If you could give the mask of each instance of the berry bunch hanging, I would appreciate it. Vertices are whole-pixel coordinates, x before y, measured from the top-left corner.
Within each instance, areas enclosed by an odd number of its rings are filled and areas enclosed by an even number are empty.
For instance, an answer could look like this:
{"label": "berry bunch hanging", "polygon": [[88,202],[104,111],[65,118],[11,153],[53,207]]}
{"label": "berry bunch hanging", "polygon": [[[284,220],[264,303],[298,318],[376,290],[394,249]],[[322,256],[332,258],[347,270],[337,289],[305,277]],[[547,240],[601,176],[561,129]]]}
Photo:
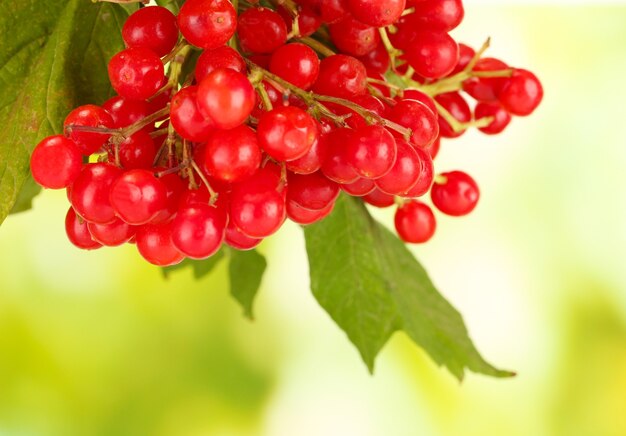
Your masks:
{"label": "berry bunch hanging", "polygon": [[514,116],[529,116],[540,104],[543,94],[541,83],[531,71],[511,67],[501,60],[483,56],[488,44],[476,51],[452,38],[448,33],[462,22],[464,12],[461,0],[274,0],[270,1],[186,0],[176,16],[163,6],[144,6],[131,15],[121,31],[127,48],[111,58],[107,71],[116,96],[100,105],[84,105],[67,114],[63,131],[40,142],[30,157],[33,178],[46,189],[66,189],[70,205],[65,224],[69,241],[85,250],[133,243],[148,262],[161,266],[175,265],[186,258],[205,259],[215,254],[224,243],[237,250],[250,250],[279,230],[286,219],[308,226],[329,216],[340,193],[358,198],[375,207],[397,207],[394,225],[402,241],[422,244],[434,236],[437,218],[425,198],[442,214],[461,217],[473,211],[480,197],[478,185],[470,175],[458,170],[436,173],[433,165],[443,139],[460,137],[470,127],[490,135],[502,133]]}

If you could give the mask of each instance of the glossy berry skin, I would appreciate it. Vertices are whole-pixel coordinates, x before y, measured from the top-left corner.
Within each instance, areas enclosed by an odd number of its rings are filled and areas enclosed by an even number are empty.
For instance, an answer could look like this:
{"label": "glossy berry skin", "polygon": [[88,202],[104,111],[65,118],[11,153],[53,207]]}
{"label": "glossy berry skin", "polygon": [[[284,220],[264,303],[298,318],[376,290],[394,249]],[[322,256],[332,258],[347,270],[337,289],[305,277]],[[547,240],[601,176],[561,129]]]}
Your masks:
{"label": "glossy berry skin", "polygon": [[[160,108],[153,110],[148,102],[141,100],[135,100],[117,96],[115,96],[105,102],[102,106],[103,109],[109,113],[112,118],[114,128],[122,128],[127,127],[136,122],[145,118]],[[154,130],[154,125],[148,125],[142,130],[148,133]]]}
{"label": "glossy berry skin", "polygon": [[93,240],[104,246],[111,247],[121,246],[129,241],[135,236],[137,228],[126,223],[119,219],[115,219],[112,223],[106,224],[102,224],[88,223],[87,225]]}
{"label": "glossy berry skin", "polygon": [[475,118],[477,120],[488,117],[493,117],[493,121],[487,126],[478,129],[482,132],[489,135],[495,135],[501,133],[510,124],[512,117],[499,103],[479,103],[475,108]]}
{"label": "glossy berry skin", "polygon": [[371,193],[376,189],[376,185],[374,180],[362,178],[358,178],[356,182],[345,184],[340,185],[340,188],[345,192],[352,196],[358,197],[362,197],[367,195]]}
{"label": "glossy berry skin", "polygon": [[297,159],[305,155],[312,147],[318,137],[318,128],[316,123],[312,117],[301,109],[291,106],[280,107],[264,114],[259,121],[257,128],[257,133],[260,145],[263,150],[273,158],[278,161],[289,161]]}
{"label": "glossy berry skin", "polygon": [[75,213],[74,209],[70,207],[66,215],[65,224],[66,233],[70,242],[78,248],[85,250],[94,250],[102,247],[101,244],[93,240],[88,228],[87,222],[85,221]]}
{"label": "glossy berry skin", "polygon": [[475,56],[475,50],[469,46],[463,43],[459,43],[459,59],[454,69],[449,75],[453,75],[458,73],[464,70]]}
{"label": "glossy berry skin", "polygon": [[164,68],[161,59],[153,52],[144,48],[129,48],[120,52],[113,57],[109,63],[108,68],[109,77],[114,90],[121,96],[131,99],[144,100],[155,94],[161,87],[164,81]]}
{"label": "glossy berry skin", "polygon": [[287,216],[291,221],[301,225],[309,225],[320,221],[327,217],[333,210],[335,205],[334,201],[329,203],[321,210],[312,210],[304,208],[297,203],[292,201],[288,201],[286,206]]}
{"label": "glossy berry skin", "polygon": [[479,200],[480,192],[476,182],[466,173],[459,171],[444,173],[440,175],[441,181],[436,180],[431,191],[431,198],[435,206],[442,212],[451,216],[463,216],[472,212],[475,208]]}
{"label": "glossy berry skin", "polygon": [[185,257],[174,245],[172,239],[172,222],[163,224],[157,225],[150,224],[142,226],[137,230],[136,239],[137,248],[144,259],[154,265],[163,267],[175,265],[183,261]]}
{"label": "glossy berry skin", "polygon": [[66,118],[64,122],[64,128],[70,139],[74,141],[84,156],[88,156],[99,150],[110,138],[110,134],[83,132],[71,129],[72,126],[96,127],[107,128],[114,128],[114,123],[111,115],[102,108],[94,105],[84,105],[73,110]]}
{"label": "glossy berry skin", "polygon": [[178,16],[178,25],[182,34],[191,44],[204,49],[215,49],[226,44],[234,34],[237,26],[237,14],[231,2],[227,0],[188,0],[182,6]]}
{"label": "glossy berry skin", "polygon": [[278,13],[269,9],[261,7],[251,7],[239,15],[237,31],[240,43],[244,52],[256,54],[270,54],[287,42],[287,27],[284,21]]}
{"label": "glossy berry skin", "polygon": [[205,118],[200,112],[197,102],[197,86],[190,86],[180,90],[172,99],[170,110],[170,121],[177,133],[184,138],[194,142],[204,142],[208,140],[215,129],[215,125],[212,120]]}
{"label": "glossy berry skin", "polygon": [[[472,112],[466,100],[457,92],[452,92],[450,93],[440,94],[434,99],[441,105],[456,119],[461,122],[470,122],[472,119]],[[466,131],[455,132],[449,124],[441,117],[439,117],[440,136],[446,138],[454,138],[462,136]]]}
{"label": "glossy berry skin", "polygon": [[351,13],[357,20],[374,27],[385,27],[391,25],[399,19],[405,8],[406,4],[406,0],[348,0],[348,6]]}
{"label": "glossy berry skin", "polygon": [[353,57],[345,55],[333,55],[322,60],[320,64],[320,72],[317,80],[313,88],[316,93],[338,97],[348,98],[364,94],[367,86],[367,72],[364,65],[360,61]]}
{"label": "glossy berry skin", "polygon": [[[475,77],[467,80],[463,83],[463,90],[479,102],[496,102],[502,89],[506,84],[509,79],[505,77],[493,78],[479,78]],[[476,72],[499,71],[509,69],[506,63],[494,58],[481,58],[476,64],[472,71]]]}
{"label": "glossy berry skin", "polygon": [[432,158],[429,152],[425,149],[416,148],[415,150],[420,163],[420,172],[417,181],[413,187],[401,195],[406,198],[417,198],[426,194],[432,187],[434,179],[434,166]]}
{"label": "glossy berry skin", "polygon": [[240,73],[245,72],[246,67],[245,62],[239,53],[229,46],[224,46],[211,50],[205,50],[199,57],[196,65],[195,74],[195,78],[198,83],[202,82],[210,73],[217,69],[224,68],[231,69]]}
{"label": "glossy berry skin", "polygon": [[323,160],[325,159],[326,152],[325,148],[326,142],[322,141],[319,136],[305,155],[295,160],[289,161],[286,165],[288,170],[297,174],[311,174],[321,169]]}
{"label": "glossy berry skin", "polygon": [[433,236],[436,230],[436,219],[430,207],[422,202],[416,200],[412,200],[406,202],[397,209],[394,220],[396,230],[400,238],[407,243],[424,243],[430,240]]}
{"label": "glossy berry skin", "polygon": [[392,134],[383,127],[378,125],[369,125],[361,128],[355,131],[350,140],[346,145],[346,149],[345,156],[349,164],[356,170],[360,177],[375,179],[382,177],[390,171],[396,160],[396,142]]}
{"label": "glossy berry skin", "polygon": [[262,173],[237,185],[232,192],[230,204],[230,217],[236,227],[244,234],[249,237],[258,239],[268,237],[278,231],[286,218],[285,199],[283,193],[277,191],[274,185],[276,181],[270,176]]}
{"label": "glossy berry skin", "polygon": [[408,4],[415,8],[415,12],[404,17],[410,24],[418,28],[425,28],[447,32],[451,31],[461,23],[464,17],[464,10],[462,0],[408,0]]}
{"label": "glossy berry skin", "polygon": [[263,240],[263,239],[250,238],[244,234],[233,224],[231,219],[229,222],[225,232],[225,242],[231,247],[236,249],[240,251],[247,251],[251,250],[259,245]]}
{"label": "glossy berry skin", "polygon": [[139,9],[128,17],[122,29],[122,36],[127,47],[150,49],[160,57],[170,54],[177,42],[179,34],[175,16],[166,8],[158,6],[150,6]]}
{"label": "glossy berry skin", "polygon": [[319,74],[320,61],[316,53],[309,47],[301,43],[291,43],[283,46],[276,50],[271,57],[269,69],[270,71],[298,87],[307,90],[315,83]]}
{"label": "glossy berry skin", "polygon": [[452,72],[458,62],[459,56],[459,51],[457,43],[447,33],[424,30],[414,31],[412,33],[412,39],[405,49],[404,57],[420,76],[430,79],[437,79],[445,76]]}
{"label": "glossy berry skin", "polygon": [[392,195],[399,195],[411,189],[416,184],[420,174],[421,168],[421,163],[414,148],[402,139],[397,142],[397,158],[391,170],[385,175],[375,181],[376,187],[383,192]]}
{"label": "glossy berry skin", "polygon": [[167,191],[165,185],[148,170],[137,169],[128,171],[118,178],[112,186],[110,194],[110,202],[114,209],[117,216],[125,222],[132,225],[141,225],[149,223],[156,217],[158,213],[165,209],[167,205]]}
{"label": "glossy berry skin", "polygon": [[356,182],[360,177],[352,165],[350,165],[346,155],[346,149],[345,144],[351,143],[354,132],[352,129],[344,128],[338,128],[322,136],[320,140],[324,142],[325,155],[322,163],[321,170],[326,177],[340,184],[344,184]]}
{"label": "glossy berry skin", "polygon": [[528,116],[538,107],[543,98],[543,88],[540,81],[532,72],[521,69],[516,69],[511,77],[504,86],[499,95],[499,100],[502,105],[509,113],[519,116]]}
{"label": "glossy berry skin", "polygon": [[336,200],[340,191],[339,186],[334,182],[325,177],[322,173],[318,172],[308,175],[289,174],[288,179],[287,201],[295,203],[301,207],[310,210],[321,210],[325,208]]}
{"label": "glossy berry skin", "polygon": [[356,20],[352,16],[348,15],[336,23],[329,25],[329,30],[332,41],[341,52],[354,56],[363,56],[375,49],[381,42],[379,33],[377,28],[368,25]]}
{"label": "glossy berry skin", "polygon": [[438,116],[438,112],[434,101],[431,97],[424,93],[418,90],[414,89],[405,89],[403,93],[403,100],[415,100],[420,102],[427,106],[436,117]]}
{"label": "glossy berry skin", "polygon": [[[138,131],[119,145],[119,158],[121,166],[126,170],[133,169],[148,169],[152,167],[157,151],[154,141],[146,131]],[[109,162],[115,162],[115,150],[109,151]]]}
{"label": "glossy berry skin", "polygon": [[56,135],[44,139],[36,146],[31,156],[30,164],[31,172],[35,181],[40,185],[49,189],[62,189],[67,187],[77,178],[81,171],[83,165],[81,152],[73,141],[60,135]]}
{"label": "glossy berry skin", "polygon": [[217,252],[221,246],[224,239],[227,220],[226,214],[214,207],[209,205],[197,204],[193,206],[181,209],[176,216],[172,224],[172,240],[174,244],[183,254],[193,259],[205,259],[211,256]]}
{"label": "glossy berry skin", "polygon": [[[158,178],[165,185],[166,191],[166,205],[165,209],[161,210],[152,221],[153,224],[159,224],[167,222],[177,213],[181,199],[187,188],[187,182],[182,179],[178,174],[167,174]],[[157,172],[164,170],[166,168],[155,168],[154,171]]]}
{"label": "glossy berry skin", "polygon": [[380,74],[384,74],[389,69],[390,65],[390,58],[388,53],[381,41],[372,51],[367,53],[363,56],[358,57],[358,60],[361,61],[366,68],[368,73],[373,72]]}
{"label": "glossy berry skin", "polygon": [[399,124],[412,130],[412,134],[410,139],[412,144],[417,147],[427,147],[435,141],[439,134],[439,125],[436,114],[421,101],[404,99],[398,102],[391,110],[389,115],[389,119]]}
{"label": "glossy berry skin", "polygon": [[[384,118],[387,114],[387,107],[378,98],[373,96],[370,94],[365,94],[348,99],[374,114]],[[350,116],[346,121],[348,126],[354,129],[359,129],[369,125],[368,121],[360,115],[350,109],[340,105],[336,105],[336,109],[333,107],[334,112],[341,115],[350,114]],[[327,107],[331,107],[331,104],[327,103]]]}
{"label": "glossy berry skin", "polygon": [[[305,6],[298,7],[298,17],[299,37],[306,37],[311,35],[319,29],[322,23],[321,18],[312,8]],[[281,6],[276,9],[287,25],[288,34],[292,31],[293,19],[287,9]]]}
{"label": "glossy berry skin", "polygon": [[215,124],[219,129],[231,129],[240,125],[249,117],[256,103],[256,98],[254,88],[246,76],[231,69],[222,68],[213,71],[198,85],[197,98],[197,103],[201,113]]}
{"label": "glossy berry skin", "polygon": [[363,195],[363,200],[367,203],[375,207],[380,208],[385,208],[390,207],[395,204],[394,196],[384,193],[376,188],[370,193],[364,196]]}
{"label": "glossy berry skin", "polygon": [[230,130],[218,130],[212,136],[206,145],[201,163],[205,171],[214,178],[225,182],[234,183],[247,179],[255,173],[261,164],[262,155],[255,132],[247,126],[240,126]]}
{"label": "glossy berry skin", "polygon": [[74,209],[81,217],[90,222],[101,224],[107,224],[112,222],[116,219],[114,210],[110,202],[110,193],[111,187],[117,178],[122,174],[122,170],[110,164],[102,163],[86,164],[77,178],[71,186],[70,195],[70,200]]}
{"label": "glossy berry skin", "polygon": [[336,22],[340,20],[345,17],[348,13],[348,0],[321,0],[320,2],[319,9],[321,14],[321,18],[324,23],[331,24]]}

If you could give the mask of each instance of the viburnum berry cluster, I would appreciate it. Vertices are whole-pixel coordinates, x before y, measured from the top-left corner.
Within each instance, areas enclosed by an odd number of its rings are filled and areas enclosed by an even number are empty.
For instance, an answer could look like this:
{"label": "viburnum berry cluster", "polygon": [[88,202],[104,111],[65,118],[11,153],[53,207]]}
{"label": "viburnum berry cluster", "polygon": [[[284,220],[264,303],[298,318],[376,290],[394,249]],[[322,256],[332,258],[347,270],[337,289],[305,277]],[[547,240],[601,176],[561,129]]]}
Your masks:
{"label": "viburnum berry cluster", "polygon": [[543,98],[542,85],[533,73],[484,56],[488,43],[476,52],[469,46],[457,43],[448,33],[462,22],[464,12],[461,0],[274,0],[270,1],[186,0],[177,16],[162,6],[143,6],[129,17],[121,32],[127,48],[111,58],[107,69],[116,96],[101,105],[81,105],[66,117],[63,134],[45,138],[35,149],[30,162],[34,179],[45,188],[66,189],[70,205],[65,224],[70,242],[85,250],[134,242],[144,259],[159,266],[174,265],[185,258],[204,259],[214,255],[224,243],[238,250],[249,250],[279,230],[287,218],[304,226],[328,217],[341,191],[376,207],[397,206],[394,224],[401,239],[410,243],[424,243],[434,235],[437,218],[423,198],[429,193],[434,207],[445,215],[462,216],[471,213],[479,199],[479,189],[473,178],[461,171],[449,171],[436,175],[433,164],[443,139],[459,137],[472,126],[489,135],[501,133],[515,116],[531,115]]}

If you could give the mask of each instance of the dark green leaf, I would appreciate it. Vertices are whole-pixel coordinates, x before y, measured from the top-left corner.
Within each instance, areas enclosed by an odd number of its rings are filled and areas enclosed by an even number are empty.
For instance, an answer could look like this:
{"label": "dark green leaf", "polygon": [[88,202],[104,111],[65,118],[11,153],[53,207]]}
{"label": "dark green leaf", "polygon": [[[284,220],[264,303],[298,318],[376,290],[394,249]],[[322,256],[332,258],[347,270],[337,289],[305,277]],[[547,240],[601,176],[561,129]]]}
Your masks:
{"label": "dark green leaf", "polygon": [[[62,121],[72,108],[89,102],[99,104],[112,94],[107,74],[107,64],[111,56],[122,48],[121,27],[128,13],[123,7],[103,2],[99,3],[83,0],[53,1],[31,0],[14,1],[0,0],[0,82],[2,89],[0,96],[0,162],[0,224],[12,209],[29,174],[29,155],[34,147],[43,137],[62,132]],[[27,194],[35,194],[33,190],[21,197],[19,209],[30,201]]]}
{"label": "dark green leaf", "polygon": [[471,341],[461,316],[443,297],[435,288],[422,267],[399,239],[371,217],[360,200],[344,197],[338,200],[334,213],[329,218],[305,230],[310,266],[311,284],[314,295],[322,306],[345,332],[358,349],[369,368],[373,370],[374,358],[394,331],[403,330],[439,364],[448,368],[461,381],[466,368],[474,372],[500,377],[514,375],[509,372],[496,369],[482,358]]}
{"label": "dark green leaf", "polygon": [[209,274],[220,262],[224,257],[224,250],[219,250],[216,254],[205,260],[197,260],[187,259],[177,265],[171,267],[167,267],[162,269],[165,278],[169,278],[170,274],[174,272],[190,268],[193,269],[193,274],[196,279],[201,279]]}
{"label": "dark green leaf", "polygon": [[245,314],[248,318],[253,319],[253,303],[261,283],[264,272],[267,266],[266,259],[255,250],[247,251],[230,250],[231,254],[229,268],[230,284],[232,296],[242,305]]}
{"label": "dark green leaf", "polygon": [[185,0],[158,0],[155,2],[159,5],[167,8],[174,13],[177,14]]}
{"label": "dark green leaf", "polygon": [[35,196],[39,195],[41,188],[34,180],[31,176],[28,176],[21,190],[20,191],[11,211],[10,210],[10,214],[15,214],[23,212],[28,210],[32,208],[32,202]]}

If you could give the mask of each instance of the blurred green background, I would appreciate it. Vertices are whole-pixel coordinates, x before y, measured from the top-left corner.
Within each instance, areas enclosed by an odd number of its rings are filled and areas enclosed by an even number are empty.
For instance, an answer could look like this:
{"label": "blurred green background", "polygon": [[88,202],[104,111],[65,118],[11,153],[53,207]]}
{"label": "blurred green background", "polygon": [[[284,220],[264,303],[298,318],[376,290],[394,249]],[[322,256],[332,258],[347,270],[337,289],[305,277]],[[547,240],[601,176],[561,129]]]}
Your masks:
{"label": "blurred green background", "polygon": [[370,377],[355,350],[310,295],[303,239],[298,228],[290,225],[262,248],[271,263],[258,300],[255,322],[246,321],[229,295],[224,268],[199,283],[185,270],[164,281],[159,270],[143,263],[131,247],[87,253],[77,251],[64,239],[63,222],[66,206],[64,193],[46,192],[36,200],[34,210],[8,219],[0,229],[0,436],[81,435],[231,436],[242,435],[283,436],[413,436],[447,435],[626,436],[626,236],[626,144],[623,134],[626,66],[626,7],[551,6],[468,6],[466,22],[455,33],[460,40],[478,47],[488,35],[494,37],[491,53],[516,66],[531,67],[543,81],[546,91],[545,104],[530,119],[516,119],[506,133],[494,139],[474,133],[444,145],[437,170],[466,169],[480,181],[484,198],[476,213],[464,220],[442,218],[435,241],[414,250],[444,294],[462,311],[476,345],[494,364],[520,372],[514,380],[495,380],[470,374],[461,386],[402,335],[395,335],[378,360],[376,376]]}

